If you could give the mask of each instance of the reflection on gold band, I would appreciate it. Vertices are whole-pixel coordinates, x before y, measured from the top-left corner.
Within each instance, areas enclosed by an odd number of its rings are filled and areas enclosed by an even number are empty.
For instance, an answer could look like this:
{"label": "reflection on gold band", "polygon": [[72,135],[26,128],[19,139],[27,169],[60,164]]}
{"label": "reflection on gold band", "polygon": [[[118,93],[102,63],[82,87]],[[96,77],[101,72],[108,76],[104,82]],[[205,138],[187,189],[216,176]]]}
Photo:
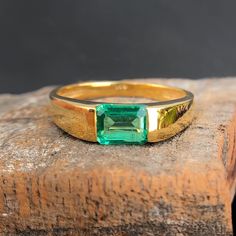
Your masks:
{"label": "reflection on gold band", "polygon": [[144,103],[147,105],[148,119],[148,142],[158,142],[169,138],[175,135],[187,127],[191,123],[193,116],[193,94],[182,89],[154,84],[142,83],[131,81],[121,81],[113,82],[107,81],[105,82],[90,82],[70,85],[58,88],[52,91],[50,95],[53,119],[58,126],[71,135],[81,139],[93,142],[97,142],[96,125],[96,116],[95,107],[102,102],[98,102],[90,101],[93,99],[104,97],[113,97],[117,96],[122,97],[142,97],[154,100],[154,102]]}

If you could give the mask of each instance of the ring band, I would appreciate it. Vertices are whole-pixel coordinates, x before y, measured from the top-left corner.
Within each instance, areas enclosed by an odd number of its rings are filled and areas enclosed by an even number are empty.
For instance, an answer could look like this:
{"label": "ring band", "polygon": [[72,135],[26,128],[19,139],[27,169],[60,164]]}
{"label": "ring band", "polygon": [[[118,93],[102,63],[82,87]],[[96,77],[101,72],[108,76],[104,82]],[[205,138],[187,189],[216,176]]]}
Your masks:
{"label": "ring band", "polygon": [[[74,84],[60,87],[55,89],[50,93],[52,117],[55,124],[62,129],[71,135],[80,139],[93,142],[98,142],[102,144],[142,144],[148,142],[157,142],[165,140],[175,135],[188,127],[192,120],[193,116],[193,95],[191,92],[178,88],[148,83],[142,83],[131,81],[106,81],[102,82],[90,82]],[[93,99],[97,99],[103,97],[135,97],[151,99],[154,102],[136,103],[112,103],[93,101]]]}

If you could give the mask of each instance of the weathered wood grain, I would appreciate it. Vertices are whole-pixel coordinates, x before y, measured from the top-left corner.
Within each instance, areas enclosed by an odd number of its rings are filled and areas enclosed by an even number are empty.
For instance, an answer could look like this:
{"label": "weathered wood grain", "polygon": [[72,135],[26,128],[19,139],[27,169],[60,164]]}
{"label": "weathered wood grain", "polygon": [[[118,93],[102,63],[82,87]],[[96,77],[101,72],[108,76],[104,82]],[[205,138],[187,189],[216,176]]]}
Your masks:
{"label": "weathered wood grain", "polygon": [[195,81],[180,79],[163,80],[155,79],[149,81],[178,86],[192,91],[195,95],[195,107],[196,111],[193,123],[187,130],[168,141],[161,143],[142,146],[104,146],[81,141],[69,136],[57,128],[51,121],[48,111],[48,93],[51,88],[45,88],[35,92],[19,95],[0,95],[0,231],[2,235],[104,235],[128,236],[149,235],[195,235],[232,235],[231,208],[231,202],[235,193],[236,157],[236,79],[230,77],[224,79],[207,79]]}

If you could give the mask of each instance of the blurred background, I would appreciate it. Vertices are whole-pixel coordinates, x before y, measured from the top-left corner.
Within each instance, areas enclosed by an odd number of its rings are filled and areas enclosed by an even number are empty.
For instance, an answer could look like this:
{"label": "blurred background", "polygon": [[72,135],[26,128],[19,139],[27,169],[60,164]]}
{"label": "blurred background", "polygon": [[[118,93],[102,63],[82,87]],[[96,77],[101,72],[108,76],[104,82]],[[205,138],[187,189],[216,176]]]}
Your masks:
{"label": "blurred background", "polygon": [[164,0],[128,0],[101,0],[97,1],[83,0],[50,1],[14,0],[0,0],[0,92],[20,93],[33,90],[46,85],[64,84],[81,80],[101,80],[152,77],[175,77],[194,78],[229,76],[236,75],[236,1],[230,0],[180,0],[176,1]]}

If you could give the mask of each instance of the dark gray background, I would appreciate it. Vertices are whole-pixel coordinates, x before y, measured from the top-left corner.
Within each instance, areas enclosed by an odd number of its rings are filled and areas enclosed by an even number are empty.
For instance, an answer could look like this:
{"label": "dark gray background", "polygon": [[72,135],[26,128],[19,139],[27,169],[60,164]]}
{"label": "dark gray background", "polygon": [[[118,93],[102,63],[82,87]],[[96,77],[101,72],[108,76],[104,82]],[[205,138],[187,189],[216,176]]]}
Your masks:
{"label": "dark gray background", "polygon": [[136,0],[132,1],[128,0],[63,0],[48,1],[16,0],[0,0],[0,92],[12,92],[16,93],[35,89],[45,85],[69,83],[79,80],[108,79],[116,79],[140,77],[181,77],[200,78],[208,76],[226,76],[236,75],[236,0]]}

